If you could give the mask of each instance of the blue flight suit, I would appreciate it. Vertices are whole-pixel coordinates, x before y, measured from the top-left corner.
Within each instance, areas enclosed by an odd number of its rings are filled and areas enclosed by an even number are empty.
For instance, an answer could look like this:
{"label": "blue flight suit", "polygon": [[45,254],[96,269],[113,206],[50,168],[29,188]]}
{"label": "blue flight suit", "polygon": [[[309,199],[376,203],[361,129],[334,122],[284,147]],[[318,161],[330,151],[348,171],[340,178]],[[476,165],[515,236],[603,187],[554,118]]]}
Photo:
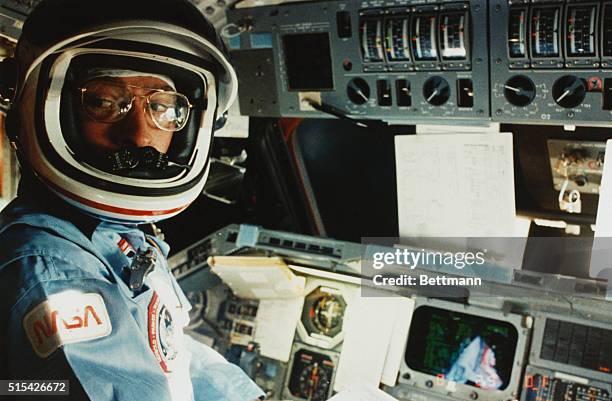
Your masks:
{"label": "blue flight suit", "polygon": [[[165,260],[168,250],[167,244],[144,234],[139,228],[104,222],[88,217],[46,191],[27,192],[22,181],[19,197],[0,212],[0,379],[70,379],[70,396],[62,396],[60,400],[125,401],[222,401],[251,401],[263,397],[263,393],[240,368],[228,362],[212,349],[184,335],[181,330],[188,322],[189,303],[169,271]],[[130,265],[135,250],[152,246],[158,257],[155,268],[147,277],[140,292],[129,289],[129,273],[125,267]]]}

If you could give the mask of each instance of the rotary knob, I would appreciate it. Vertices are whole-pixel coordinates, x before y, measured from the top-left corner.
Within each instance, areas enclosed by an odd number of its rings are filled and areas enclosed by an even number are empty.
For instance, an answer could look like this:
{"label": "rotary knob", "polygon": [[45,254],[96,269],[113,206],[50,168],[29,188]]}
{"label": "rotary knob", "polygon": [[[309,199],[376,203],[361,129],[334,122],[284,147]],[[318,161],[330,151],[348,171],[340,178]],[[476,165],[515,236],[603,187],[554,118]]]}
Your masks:
{"label": "rotary knob", "polygon": [[515,106],[524,107],[532,103],[536,94],[536,89],[532,80],[524,75],[518,75],[510,78],[504,85],[504,96],[509,103]]}
{"label": "rotary knob", "polygon": [[435,76],[428,79],[425,83],[423,89],[423,95],[427,102],[435,106],[440,106],[446,103],[450,96],[450,87],[447,80],[439,76]]}
{"label": "rotary knob", "polygon": [[348,83],[347,88],[347,94],[351,102],[358,105],[362,105],[368,101],[370,96],[370,87],[364,79],[360,78],[354,78]]}
{"label": "rotary knob", "polygon": [[565,108],[572,108],[576,107],[582,103],[586,95],[586,84],[584,80],[578,77],[571,75],[565,75],[558,79],[553,85],[552,92],[553,97],[556,103]]}

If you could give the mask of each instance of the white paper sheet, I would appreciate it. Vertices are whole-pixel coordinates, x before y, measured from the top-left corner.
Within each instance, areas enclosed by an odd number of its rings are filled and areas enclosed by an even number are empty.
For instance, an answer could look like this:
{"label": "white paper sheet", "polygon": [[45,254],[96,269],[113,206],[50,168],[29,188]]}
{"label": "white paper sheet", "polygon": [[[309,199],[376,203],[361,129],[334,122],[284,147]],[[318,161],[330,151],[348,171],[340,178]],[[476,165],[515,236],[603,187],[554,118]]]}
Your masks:
{"label": "white paper sheet", "polygon": [[340,392],[328,400],[331,401],[398,401],[397,399],[384,392],[376,387],[369,385],[359,385],[341,392]]}
{"label": "white paper sheet", "polygon": [[392,298],[396,301],[394,323],[382,373],[381,382],[389,386],[395,386],[399,370],[404,354],[415,303],[413,299],[400,297]]}
{"label": "white paper sheet", "polygon": [[391,338],[396,319],[398,303],[397,298],[381,297],[366,297],[356,296],[347,309],[344,321],[344,330],[345,335],[333,390],[342,391],[360,384],[369,384],[377,388],[380,382]]}
{"label": "white paper sheet", "polygon": [[593,249],[591,255],[590,276],[594,278],[608,279],[608,299],[612,299],[612,268],[609,267],[611,250],[609,249],[612,242],[612,206],[612,171],[612,140],[608,140],[606,146],[600,190],[595,229]]}
{"label": "white paper sheet", "polygon": [[275,257],[229,256],[216,256],[208,258],[208,262],[213,272],[219,276],[231,289],[236,296],[248,299],[273,299],[293,298],[303,296],[305,278],[294,274],[287,266],[281,258]]}
{"label": "white paper sheet", "polygon": [[514,231],[515,210],[512,145],[511,133],[489,134],[463,134],[399,136],[395,137],[399,226],[400,236],[463,237],[475,237],[512,236]]}
{"label": "white paper sheet", "polygon": [[612,140],[608,140],[606,146],[600,190],[596,221],[596,226],[595,237],[612,237],[612,207],[610,207],[612,200]]}
{"label": "white paper sheet", "polygon": [[276,300],[266,299],[260,300],[256,319],[257,325],[254,339],[260,346],[260,353],[264,356],[284,362],[288,362],[295,333],[297,324],[301,314],[304,301],[304,297]]}

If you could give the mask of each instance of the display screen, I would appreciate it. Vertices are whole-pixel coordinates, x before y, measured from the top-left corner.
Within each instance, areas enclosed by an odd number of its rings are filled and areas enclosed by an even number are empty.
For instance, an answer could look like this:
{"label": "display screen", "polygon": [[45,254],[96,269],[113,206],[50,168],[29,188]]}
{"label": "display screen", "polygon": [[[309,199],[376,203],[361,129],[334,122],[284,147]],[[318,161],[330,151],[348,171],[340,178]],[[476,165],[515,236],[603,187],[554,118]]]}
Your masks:
{"label": "display screen", "polygon": [[413,315],[405,357],[406,364],[413,370],[450,381],[490,390],[504,390],[510,382],[519,333],[511,323],[428,306],[423,306],[416,309]]}
{"label": "display screen", "polygon": [[309,33],[307,34],[292,34],[283,36],[282,39],[287,69],[288,81],[289,90],[333,90],[332,67],[330,49],[329,37],[328,33]]}

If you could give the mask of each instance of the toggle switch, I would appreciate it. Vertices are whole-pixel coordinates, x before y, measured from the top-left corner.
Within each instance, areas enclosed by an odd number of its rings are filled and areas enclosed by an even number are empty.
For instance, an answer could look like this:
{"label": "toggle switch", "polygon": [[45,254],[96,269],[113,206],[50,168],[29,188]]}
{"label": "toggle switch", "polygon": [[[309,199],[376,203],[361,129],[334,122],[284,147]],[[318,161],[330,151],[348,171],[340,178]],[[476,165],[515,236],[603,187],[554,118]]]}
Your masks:
{"label": "toggle switch", "polygon": [[397,105],[401,107],[409,107],[412,105],[411,98],[411,93],[410,82],[404,79],[396,80],[396,87]]}
{"label": "toggle switch", "polygon": [[351,16],[348,11],[340,11],[336,13],[337,31],[339,38],[350,38],[352,35]]}
{"label": "toggle switch", "polygon": [[457,79],[457,97],[458,97],[457,101],[458,107],[469,108],[473,107],[474,102],[473,99],[473,84],[471,79]]}
{"label": "toggle switch", "polygon": [[392,102],[391,88],[390,84],[388,80],[377,80],[378,98],[378,104],[381,106],[391,106]]}

